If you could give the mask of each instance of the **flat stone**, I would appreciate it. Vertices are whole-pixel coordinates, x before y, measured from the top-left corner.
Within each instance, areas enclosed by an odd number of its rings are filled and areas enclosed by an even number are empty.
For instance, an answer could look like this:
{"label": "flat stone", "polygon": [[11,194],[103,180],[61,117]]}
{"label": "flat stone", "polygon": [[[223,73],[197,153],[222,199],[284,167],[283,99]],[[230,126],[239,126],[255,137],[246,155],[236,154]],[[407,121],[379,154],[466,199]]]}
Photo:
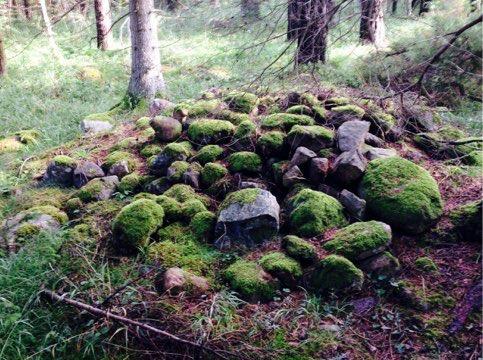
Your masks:
{"label": "flat stone", "polygon": [[287,170],[283,175],[282,180],[283,186],[289,188],[296,184],[305,180],[304,176],[302,172],[298,166],[293,166]]}
{"label": "flat stone", "polygon": [[75,187],[79,188],[85,185],[91,180],[95,178],[102,177],[105,175],[101,167],[95,163],[91,161],[85,161],[78,164],[74,171],[73,176],[73,183]]}
{"label": "flat stone", "polygon": [[367,164],[366,160],[358,149],[354,149],[343,153],[337,157],[334,163],[332,172],[334,177],[344,184],[348,185],[352,184],[361,178],[366,168]]}
{"label": "flat stone", "polygon": [[297,148],[290,162],[291,166],[299,166],[303,165],[311,160],[311,159],[316,157],[317,155],[315,152],[305,147],[302,146]]}
{"label": "flat stone", "polygon": [[128,162],[125,160],[121,160],[113,164],[109,169],[108,174],[117,176],[119,179],[130,173]]}
{"label": "flat stone", "polygon": [[96,120],[87,120],[85,119],[81,121],[81,128],[84,134],[87,135],[93,135],[106,132],[110,132],[113,128],[112,124],[106,121]]}
{"label": "flat stone", "polygon": [[345,189],[343,189],[339,194],[338,198],[340,202],[351,216],[359,220],[363,220],[365,218],[366,210],[366,201],[360,198],[353,193]]}
{"label": "flat stone", "polygon": [[372,148],[372,147],[365,150],[364,154],[367,158],[370,161],[376,159],[390,157],[397,156],[397,154],[396,150],[388,148],[389,149],[383,148]]}
{"label": "flat stone", "polygon": [[149,106],[149,112],[150,116],[156,116],[166,109],[170,108],[175,106],[175,104],[170,101],[163,99],[156,98],[151,101],[151,102]]}
{"label": "flat stone", "polygon": [[322,183],[325,179],[329,171],[329,160],[326,158],[312,158],[310,164],[309,173],[309,177],[312,182],[317,183]]}
{"label": "flat stone", "polygon": [[204,278],[190,273],[182,269],[177,267],[173,267],[166,270],[163,277],[163,291],[167,292],[171,295],[176,295],[183,291],[190,293],[199,295],[205,293],[209,290],[209,285],[208,281]]}
{"label": "flat stone", "polygon": [[[270,239],[277,234],[279,227],[279,217],[280,207],[275,197],[268,191],[260,189],[254,201],[247,203],[239,202],[235,202],[220,211],[215,229],[215,235],[217,239],[214,244],[218,249],[223,250],[241,246],[247,248],[251,248],[265,241]],[[239,191],[250,191],[249,189]]]}
{"label": "flat stone", "polygon": [[366,121],[356,120],[351,120],[345,122],[338,128],[336,137],[339,150],[343,152],[349,151],[355,149],[359,149],[364,143],[365,139],[370,127],[370,123]]}
{"label": "flat stone", "polygon": [[367,133],[365,137],[365,143],[371,146],[378,147],[384,147],[385,143],[385,141],[379,137],[370,133]]}

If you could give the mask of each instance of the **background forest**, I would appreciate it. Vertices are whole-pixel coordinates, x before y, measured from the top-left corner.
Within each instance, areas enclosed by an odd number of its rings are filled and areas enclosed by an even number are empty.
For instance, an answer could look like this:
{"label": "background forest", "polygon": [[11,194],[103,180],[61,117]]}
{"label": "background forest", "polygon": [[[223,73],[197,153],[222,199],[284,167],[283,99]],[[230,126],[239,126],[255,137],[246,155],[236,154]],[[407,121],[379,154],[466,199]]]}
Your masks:
{"label": "background forest", "polygon": [[[470,297],[469,311],[482,304],[471,285],[481,283],[481,245],[447,239],[428,245],[426,236],[397,237],[395,248],[408,282],[418,283],[411,293],[399,292],[394,297],[409,298],[410,312],[400,308],[394,300],[382,301],[366,319],[356,312],[350,295],[323,297],[300,289],[281,289],[272,304],[247,304],[246,299],[216,283],[216,293],[202,296],[200,302],[189,296],[179,299],[157,297],[147,253],[142,252],[130,257],[109,254],[105,248],[113,216],[140,191],[116,191],[111,199],[70,213],[64,208],[75,191],[33,187],[32,180],[40,180],[52,156],[66,154],[76,159],[104,159],[109,151],[123,149],[122,139],[145,136],[132,123],[148,114],[149,102],[130,101],[131,37],[129,0],[0,0],[0,220],[5,221],[29,207],[48,204],[63,208],[69,215],[69,225],[97,224],[103,234],[97,244],[85,240],[86,228],[78,233],[63,228],[60,232],[35,234],[34,241],[22,243],[22,250],[8,257],[8,249],[0,249],[0,359],[162,359],[269,358],[302,360],[317,359],[476,359],[481,357],[481,311],[473,312],[458,334],[445,332],[452,318],[452,310]],[[235,90],[254,93],[261,99],[285,99],[286,94],[308,92],[322,98],[362,99],[373,102],[385,110],[393,107],[398,118],[417,105],[430,108],[442,124],[455,126],[472,143],[481,144],[483,129],[481,118],[481,62],[482,50],[481,1],[470,0],[309,0],[154,0],[154,14],[165,88],[155,96],[177,104]],[[429,166],[448,204],[440,224],[447,220],[449,211],[466,202],[481,199],[481,164],[455,163],[453,158],[432,156],[409,159]],[[100,308],[113,297],[117,301],[108,310],[148,322],[191,342],[186,344],[135,326],[112,326],[112,322],[80,308],[43,300],[38,294],[44,289],[53,289]],[[90,115],[107,114],[123,131],[87,142],[82,137],[81,121]],[[392,276],[371,279],[362,299],[390,297],[401,286]],[[195,260],[210,264],[201,274],[210,274],[239,258],[231,253],[216,254],[202,245]],[[322,22],[290,24],[290,6],[325,14]],[[35,129],[35,138],[10,151],[9,139],[22,137],[21,131]],[[322,41],[306,44],[300,30],[313,34],[325,33]],[[455,275],[462,287],[449,294],[444,291]],[[272,103],[260,101],[262,115],[270,114]],[[440,271],[434,262],[415,265],[415,259],[439,259]],[[394,147],[404,155],[410,152],[402,140]],[[438,227],[427,236],[440,239],[442,232]],[[184,229],[169,229],[182,239]],[[250,261],[263,255],[255,251],[247,257]],[[481,225],[470,224],[481,236]],[[216,207],[224,199],[215,198]],[[407,247],[398,246],[402,238]]]}

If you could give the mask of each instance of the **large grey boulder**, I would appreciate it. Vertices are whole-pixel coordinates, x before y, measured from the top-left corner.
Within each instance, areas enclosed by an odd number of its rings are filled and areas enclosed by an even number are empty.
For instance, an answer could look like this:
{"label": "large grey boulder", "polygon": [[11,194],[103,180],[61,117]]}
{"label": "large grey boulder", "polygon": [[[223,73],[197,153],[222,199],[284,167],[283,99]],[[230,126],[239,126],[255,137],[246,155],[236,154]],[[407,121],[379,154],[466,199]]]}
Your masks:
{"label": "large grey boulder", "polygon": [[298,166],[293,166],[283,174],[282,180],[283,186],[289,188],[296,184],[305,180],[304,176],[302,172]]}
{"label": "large grey boulder", "polygon": [[73,183],[75,187],[79,188],[85,185],[91,180],[95,178],[102,177],[105,175],[101,167],[95,163],[91,161],[85,161],[78,164],[75,169],[73,175]]}
{"label": "large grey boulder", "polygon": [[340,151],[343,152],[361,148],[369,131],[370,123],[366,121],[354,120],[344,122],[338,129],[336,137],[337,139],[337,144]]}
{"label": "large grey boulder", "polygon": [[250,188],[237,191],[229,194],[220,206],[220,210],[215,230],[216,241],[215,246],[222,250],[234,247],[240,247],[251,248],[276,235],[279,229],[279,217],[280,207],[275,197],[268,191],[262,189]]}
{"label": "large grey boulder", "polygon": [[180,122],[174,118],[162,116],[158,116],[150,121],[150,126],[154,129],[156,138],[163,142],[168,142],[176,140],[181,134],[182,130],[182,126]]}
{"label": "large grey boulder", "polygon": [[113,126],[112,124],[106,121],[98,120],[93,120],[83,119],[81,122],[81,128],[84,134],[87,135],[94,135],[96,134],[108,132],[112,130]]}
{"label": "large grey boulder", "polygon": [[56,162],[54,157],[54,160],[50,162],[43,177],[43,181],[46,183],[50,183],[62,186],[71,186],[73,183],[73,176],[75,165],[75,163],[68,163]]}
{"label": "large grey boulder", "polygon": [[366,210],[366,201],[360,198],[353,193],[345,189],[343,189],[339,194],[338,198],[340,202],[351,216],[359,220],[363,220],[365,218]]}
{"label": "large grey boulder", "polygon": [[367,166],[367,162],[358,148],[350,151],[346,151],[337,157],[333,165],[333,176],[342,183],[346,185],[352,184],[361,178]]}
{"label": "large grey boulder", "polygon": [[317,154],[311,150],[305,147],[302,146],[297,148],[290,162],[291,167],[292,166],[300,166],[305,164],[317,156]]}

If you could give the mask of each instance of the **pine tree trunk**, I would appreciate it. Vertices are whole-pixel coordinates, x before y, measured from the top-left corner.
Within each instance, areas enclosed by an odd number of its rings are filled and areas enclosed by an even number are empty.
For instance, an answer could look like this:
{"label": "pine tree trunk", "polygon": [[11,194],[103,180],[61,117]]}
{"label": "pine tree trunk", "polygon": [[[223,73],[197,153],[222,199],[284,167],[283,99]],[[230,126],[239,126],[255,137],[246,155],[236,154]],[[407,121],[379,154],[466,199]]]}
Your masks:
{"label": "pine tree trunk", "polygon": [[385,39],[385,33],[383,13],[383,0],[361,0],[361,10],[360,33],[360,38],[363,43],[371,43],[378,47],[383,46]]}
{"label": "pine tree trunk", "polygon": [[241,0],[241,13],[243,18],[248,19],[259,19],[260,17],[260,4],[259,0]]}
{"label": "pine tree trunk", "polygon": [[151,99],[159,92],[165,90],[165,85],[161,70],[160,57],[156,24],[155,20],[153,0],[131,0],[129,4],[130,16],[131,42],[131,56],[132,60],[131,69],[131,76],[128,88],[128,96],[135,102],[143,98]]}
{"label": "pine tree trunk", "polygon": [[6,72],[6,57],[4,49],[3,36],[0,32],[0,76],[3,76]]}
{"label": "pine tree trunk", "polygon": [[113,37],[111,29],[112,23],[111,19],[110,6],[109,0],[94,0],[94,5],[96,21],[97,37],[97,47],[102,50],[108,50],[112,49],[113,45]]}
{"label": "pine tree trunk", "polygon": [[295,0],[297,4],[298,15],[296,20],[298,25],[297,36],[297,43],[296,64],[304,64],[321,62],[325,62],[326,58],[327,36],[330,22],[332,18],[332,2],[327,0]]}

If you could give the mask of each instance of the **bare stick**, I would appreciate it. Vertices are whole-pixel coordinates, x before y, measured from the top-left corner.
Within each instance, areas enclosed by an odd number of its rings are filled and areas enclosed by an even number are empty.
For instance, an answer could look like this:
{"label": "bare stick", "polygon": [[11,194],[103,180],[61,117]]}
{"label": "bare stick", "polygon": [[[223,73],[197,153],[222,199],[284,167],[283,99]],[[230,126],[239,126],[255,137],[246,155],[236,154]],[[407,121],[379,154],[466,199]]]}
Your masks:
{"label": "bare stick", "polygon": [[214,350],[204,347],[201,345],[196,343],[179,337],[170,333],[141,322],[103,310],[76,300],[66,297],[67,294],[59,295],[52,291],[45,289],[40,292],[40,296],[44,296],[51,300],[66,303],[75,307],[86,311],[94,315],[119,322],[124,324],[138,327],[165,337],[178,343],[187,345],[198,349],[207,351],[220,358],[226,358]]}

